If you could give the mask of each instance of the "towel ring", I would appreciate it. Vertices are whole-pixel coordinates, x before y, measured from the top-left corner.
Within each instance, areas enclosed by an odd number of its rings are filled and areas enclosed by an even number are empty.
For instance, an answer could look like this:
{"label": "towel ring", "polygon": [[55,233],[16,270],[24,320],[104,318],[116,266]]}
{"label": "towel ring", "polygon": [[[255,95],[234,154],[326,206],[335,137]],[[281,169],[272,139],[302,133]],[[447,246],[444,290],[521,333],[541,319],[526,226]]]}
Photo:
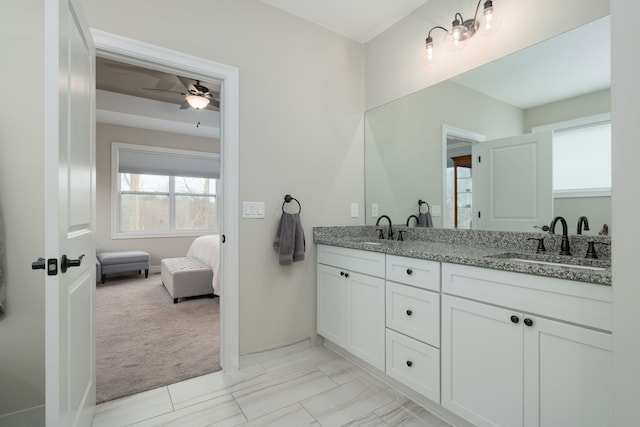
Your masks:
{"label": "towel ring", "polygon": [[424,212],[421,212],[421,207],[423,204],[427,206],[427,212],[424,213],[430,213],[430,207],[428,203],[422,200],[419,200],[418,203],[418,209],[419,213],[422,213]]}
{"label": "towel ring", "polygon": [[295,198],[288,194],[284,196],[284,201],[282,205],[282,211],[285,212],[284,208],[286,203],[290,203],[291,201],[295,201],[298,205],[299,211],[298,209],[298,214],[301,213],[301,205],[299,201]]}

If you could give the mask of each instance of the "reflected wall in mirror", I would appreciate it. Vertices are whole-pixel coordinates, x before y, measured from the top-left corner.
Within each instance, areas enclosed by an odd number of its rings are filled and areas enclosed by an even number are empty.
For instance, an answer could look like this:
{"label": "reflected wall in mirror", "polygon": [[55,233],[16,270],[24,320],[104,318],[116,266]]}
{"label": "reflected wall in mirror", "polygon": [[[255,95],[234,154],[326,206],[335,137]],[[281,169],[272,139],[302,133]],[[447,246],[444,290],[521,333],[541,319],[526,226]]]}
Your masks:
{"label": "reflected wall in mirror", "polygon": [[[431,206],[434,227],[454,227],[454,211],[449,202],[446,165],[451,162],[447,153],[447,134],[452,130],[472,135],[475,141],[490,140],[529,133],[535,128],[610,112],[610,18],[605,17],[436,85],[432,86],[366,112],[365,117],[365,182],[366,224],[374,224],[377,218],[371,215],[373,210],[390,216],[394,223],[403,224],[411,214],[418,215],[418,199],[426,200]],[[570,232],[575,233],[578,216],[588,216],[591,228],[584,234],[598,234],[604,223],[611,227],[610,194],[593,197],[554,198],[553,215],[563,215],[570,224]],[[475,197],[485,197],[483,188],[470,188]],[[552,163],[547,166],[551,174]]]}

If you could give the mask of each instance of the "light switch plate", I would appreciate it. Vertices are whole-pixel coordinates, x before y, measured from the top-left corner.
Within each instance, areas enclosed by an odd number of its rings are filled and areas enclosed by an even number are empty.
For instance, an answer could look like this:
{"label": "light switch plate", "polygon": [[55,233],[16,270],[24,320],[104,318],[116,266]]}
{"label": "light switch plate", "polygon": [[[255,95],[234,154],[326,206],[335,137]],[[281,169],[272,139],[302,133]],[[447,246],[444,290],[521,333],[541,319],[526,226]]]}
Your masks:
{"label": "light switch plate", "polygon": [[243,201],[243,218],[258,219],[265,218],[265,202],[253,202]]}
{"label": "light switch plate", "polygon": [[431,208],[433,218],[434,217],[440,217],[441,215],[441,206],[439,205],[433,205]]}
{"label": "light switch plate", "polygon": [[371,217],[375,217],[374,218],[379,216],[379,205],[376,203],[372,203],[371,206]]}
{"label": "light switch plate", "polygon": [[357,203],[351,203],[351,217],[353,218],[357,218],[359,215],[359,204]]}

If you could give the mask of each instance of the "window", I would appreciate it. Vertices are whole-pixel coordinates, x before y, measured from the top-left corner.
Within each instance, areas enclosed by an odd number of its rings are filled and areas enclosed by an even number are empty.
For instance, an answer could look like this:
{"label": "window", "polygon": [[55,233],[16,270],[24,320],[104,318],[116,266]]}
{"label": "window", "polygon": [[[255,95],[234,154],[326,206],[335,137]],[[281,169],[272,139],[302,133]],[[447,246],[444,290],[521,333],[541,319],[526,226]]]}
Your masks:
{"label": "window", "polygon": [[209,153],[192,152],[183,150],[173,150],[117,143],[112,145],[114,186],[112,201],[113,207],[112,238],[151,237],[178,235],[198,235],[217,231],[217,205],[216,201],[219,172],[219,156]]}
{"label": "window", "polygon": [[590,197],[610,196],[611,190],[611,132],[610,113],[589,117],[533,128],[532,132],[553,130],[553,136],[553,190],[555,198]]}

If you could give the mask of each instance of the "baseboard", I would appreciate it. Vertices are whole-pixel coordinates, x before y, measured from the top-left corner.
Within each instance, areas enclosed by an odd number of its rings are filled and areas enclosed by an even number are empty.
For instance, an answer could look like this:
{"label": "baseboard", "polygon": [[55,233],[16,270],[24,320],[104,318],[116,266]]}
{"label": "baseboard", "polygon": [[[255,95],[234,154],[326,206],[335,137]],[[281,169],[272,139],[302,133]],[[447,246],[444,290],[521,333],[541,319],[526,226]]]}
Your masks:
{"label": "baseboard", "polygon": [[324,346],[337,353],[341,356],[350,361],[384,383],[393,388],[454,427],[475,427],[457,415],[449,411],[436,402],[427,398],[387,375],[383,372],[348,352],[330,341],[324,339]]}
{"label": "baseboard", "polygon": [[161,272],[161,268],[160,265],[155,265],[157,266],[150,266],[149,270],[149,274],[157,274]]}
{"label": "baseboard", "polygon": [[0,427],[41,427],[45,426],[45,405],[39,406],[12,413],[4,415],[0,415]]}
{"label": "baseboard", "polygon": [[310,348],[312,347],[311,338],[303,338],[305,339],[295,341],[285,344],[274,345],[255,352],[247,353],[240,355],[240,368],[245,368],[260,362],[260,361],[269,359],[276,356],[282,356],[290,354]]}

